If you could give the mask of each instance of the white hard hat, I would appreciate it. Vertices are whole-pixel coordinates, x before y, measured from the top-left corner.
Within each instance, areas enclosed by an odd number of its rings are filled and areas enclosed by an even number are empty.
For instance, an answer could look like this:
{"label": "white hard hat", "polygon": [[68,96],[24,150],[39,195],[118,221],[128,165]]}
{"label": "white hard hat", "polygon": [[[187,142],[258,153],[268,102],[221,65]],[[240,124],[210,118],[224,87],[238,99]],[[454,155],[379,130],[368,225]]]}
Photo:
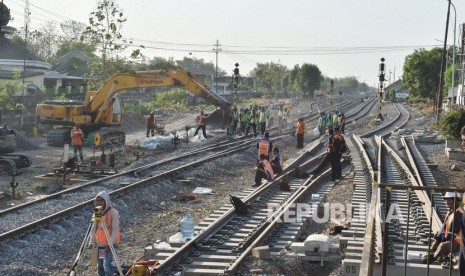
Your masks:
{"label": "white hard hat", "polygon": [[443,195],[443,199],[451,198],[458,197],[456,198],[460,197],[460,195],[458,192],[457,195],[453,192],[446,192],[444,196]]}

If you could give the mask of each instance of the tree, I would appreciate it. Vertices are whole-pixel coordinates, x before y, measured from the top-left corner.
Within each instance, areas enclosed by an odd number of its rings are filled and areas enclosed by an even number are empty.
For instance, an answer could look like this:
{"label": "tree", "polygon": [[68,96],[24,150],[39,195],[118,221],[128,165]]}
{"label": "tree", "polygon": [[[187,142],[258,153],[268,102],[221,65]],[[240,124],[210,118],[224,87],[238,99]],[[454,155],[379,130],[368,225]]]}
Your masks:
{"label": "tree", "polygon": [[306,63],[301,66],[298,72],[297,76],[296,83],[299,89],[305,96],[309,97],[313,97],[314,91],[320,89],[323,78],[322,73],[316,65]]}
{"label": "tree", "polygon": [[166,58],[162,57],[153,57],[153,59],[149,61],[148,68],[150,70],[164,70],[172,68],[176,68],[175,62],[173,57]]}
{"label": "tree", "polygon": [[406,88],[413,97],[420,97],[434,99],[439,86],[439,78],[442,56],[442,48],[434,48],[430,50],[418,49],[406,57],[403,68],[404,73],[402,78],[404,87]]}
{"label": "tree", "polygon": [[263,94],[273,94],[276,98],[279,94],[284,93],[285,85],[289,85],[290,79],[289,75],[289,71],[286,66],[279,64],[271,62],[272,63],[257,63],[257,66],[252,70],[250,74],[253,78],[253,86],[255,90]]}
{"label": "tree", "polygon": [[3,82],[0,86],[0,110],[10,109],[14,108],[15,104],[12,98],[13,95],[18,91],[23,91],[27,88],[26,87],[20,80],[21,74],[19,70],[15,70],[13,73],[13,80]]}
{"label": "tree", "polygon": [[[87,41],[98,50],[100,55],[96,57],[90,67],[89,83],[91,87],[97,87],[120,68],[122,67],[120,54],[133,42],[123,38],[120,32],[123,25],[127,20],[117,6],[113,0],[103,0],[98,3],[97,10],[91,13],[89,20],[89,24],[84,31],[81,37],[81,41]],[[136,59],[140,54],[140,48],[132,52],[131,57]]]}

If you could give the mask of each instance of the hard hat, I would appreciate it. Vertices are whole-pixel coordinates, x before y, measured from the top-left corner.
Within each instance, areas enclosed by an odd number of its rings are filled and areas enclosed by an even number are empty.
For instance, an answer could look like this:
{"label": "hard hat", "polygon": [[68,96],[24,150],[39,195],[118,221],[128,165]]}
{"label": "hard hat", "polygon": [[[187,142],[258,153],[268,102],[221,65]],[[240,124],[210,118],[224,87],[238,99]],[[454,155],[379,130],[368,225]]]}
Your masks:
{"label": "hard hat", "polygon": [[[444,196],[443,195],[443,199],[453,198],[456,197],[455,193],[453,192],[446,192]],[[457,197],[459,197],[459,194],[457,194]]]}

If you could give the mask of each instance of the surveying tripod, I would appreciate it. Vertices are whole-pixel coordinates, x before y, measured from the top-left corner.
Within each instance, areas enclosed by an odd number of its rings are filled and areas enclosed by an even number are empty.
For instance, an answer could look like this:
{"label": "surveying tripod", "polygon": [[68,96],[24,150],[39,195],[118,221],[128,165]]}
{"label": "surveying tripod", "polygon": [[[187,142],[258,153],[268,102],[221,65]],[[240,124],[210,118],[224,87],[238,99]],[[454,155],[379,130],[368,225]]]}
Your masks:
{"label": "surveying tripod", "polygon": [[[95,224],[95,230],[99,223],[102,223],[105,236],[108,242],[108,246],[109,246],[115,262],[120,276],[124,276],[122,269],[115,251],[114,246],[112,242],[105,223],[103,220],[103,209],[101,206],[97,206],[94,210],[94,214],[93,215],[85,236],[75,261],[71,270],[68,274],[70,276],[75,276],[76,274],[75,269],[83,252],[86,245],[89,241],[91,230]],[[97,265],[97,251],[98,247],[92,242],[92,246],[91,263],[92,267],[95,269]]]}

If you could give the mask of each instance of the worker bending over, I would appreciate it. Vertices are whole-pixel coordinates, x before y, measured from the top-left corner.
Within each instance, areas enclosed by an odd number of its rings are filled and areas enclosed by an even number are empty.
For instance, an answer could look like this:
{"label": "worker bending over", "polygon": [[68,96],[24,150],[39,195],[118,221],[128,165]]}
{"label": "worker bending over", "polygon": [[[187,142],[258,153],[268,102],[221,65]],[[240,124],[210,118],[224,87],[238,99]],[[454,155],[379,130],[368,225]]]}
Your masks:
{"label": "worker bending over", "polygon": [[261,185],[262,178],[267,180],[270,181],[274,180],[274,173],[272,168],[271,165],[268,160],[267,160],[265,155],[261,154],[260,157],[260,161],[257,166],[256,168],[255,179],[255,184],[251,186],[253,187],[257,187]]}

